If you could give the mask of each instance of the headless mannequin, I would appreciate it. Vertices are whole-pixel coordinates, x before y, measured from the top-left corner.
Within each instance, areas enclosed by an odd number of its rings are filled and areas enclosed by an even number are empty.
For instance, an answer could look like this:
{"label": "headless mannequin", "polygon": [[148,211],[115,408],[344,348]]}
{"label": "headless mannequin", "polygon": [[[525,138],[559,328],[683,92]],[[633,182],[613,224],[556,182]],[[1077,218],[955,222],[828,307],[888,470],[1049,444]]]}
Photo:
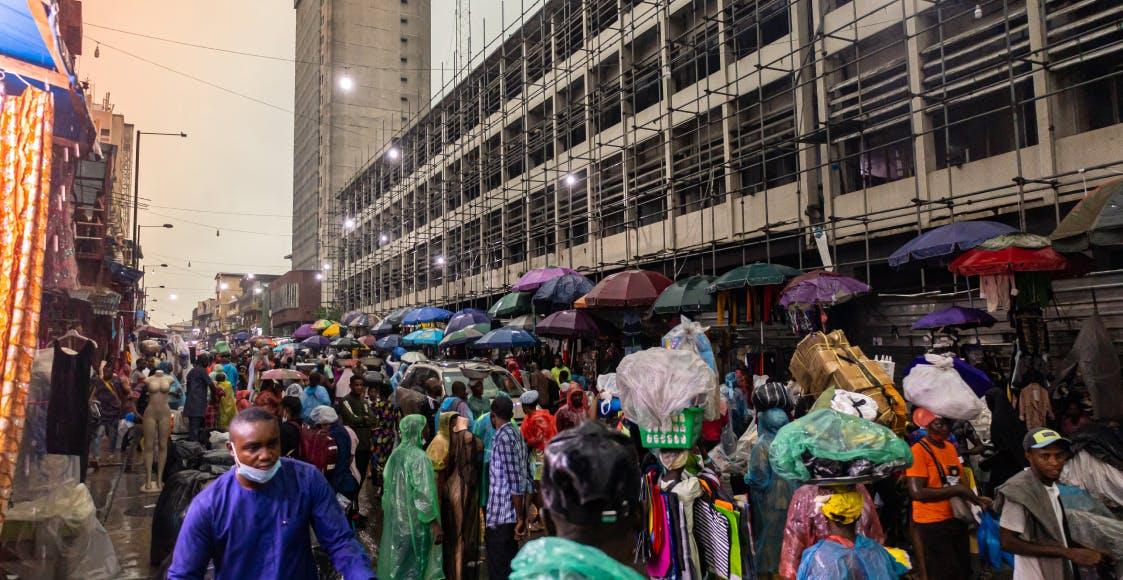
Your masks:
{"label": "headless mannequin", "polygon": [[[146,471],[146,483],[141,487],[141,492],[159,492],[163,486],[162,482],[170,437],[171,421],[171,412],[168,401],[172,378],[158,369],[145,382],[150,397],[143,419],[144,447],[143,458]],[[158,464],[157,471],[154,479],[152,469],[154,456]]]}

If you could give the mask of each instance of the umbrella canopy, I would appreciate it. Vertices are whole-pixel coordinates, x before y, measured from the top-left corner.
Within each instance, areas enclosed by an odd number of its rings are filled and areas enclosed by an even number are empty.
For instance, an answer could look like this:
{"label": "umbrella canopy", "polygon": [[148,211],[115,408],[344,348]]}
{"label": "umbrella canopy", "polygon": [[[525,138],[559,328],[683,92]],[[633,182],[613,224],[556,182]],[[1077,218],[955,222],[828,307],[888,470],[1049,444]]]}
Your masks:
{"label": "umbrella canopy", "polygon": [[360,313],[359,315],[353,318],[348,322],[344,323],[350,328],[363,328],[372,326],[373,323],[377,321],[377,318],[371,315],[363,313]]}
{"label": "umbrella canopy", "polygon": [[262,379],[277,380],[307,380],[308,378],[304,373],[291,369],[272,369],[264,372],[261,377]]}
{"label": "umbrella canopy", "polygon": [[237,341],[244,341],[250,338],[250,334],[246,331],[242,331],[235,334],[233,338]]}
{"label": "umbrella canopy", "polygon": [[357,341],[367,348],[374,348],[376,337],[371,335],[367,335],[358,338]]}
{"label": "umbrella canopy", "polygon": [[642,307],[652,305],[661,293],[672,284],[671,280],[659,273],[646,270],[627,270],[610,275],[597,284],[584,298],[588,305],[595,308],[614,307]]}
{"label": "umbrella canopy", "polygon": [[380,350],[390,351],[402,345],[402,336],[398,334],[391,334],[380,338],[374,342],[374,347]]}
{"label": "umbrella canopy", "polygon": [[323,348],[329,345],[331,341],[330,338],[323,336],[313,336],[301,341],[300,344],[306,347],[318,349],[319,348]]}
{"label": "umbrella canopy", "polygon": [[484,349],[504,349],[520,347],[531,347],[538,344],[538,340],[531,334],[525,331],[515,328],[504,327],[500,329],[494,330],[481,337],[474,345],[475,348]]}
{"label": "umbrella canopy", "polygon": [[945,256],[970,249],[985,241],[1000,235],[1017,231],[1012,227],[1001,223],[989,221],[966,221],[953,223],[930,230],[903,245],[891,254],[887,261],[890,266],[899,267],[913,260],[923,260]]}
{"label": "umbrella canopy", "polygon": [[490,330],[490,325],[479,324],[474,326],[469,326],[453,332],[446,334],[439,346],[443,348],[451,346],[466,344],[477,340],[481,338],[486,334],[487,330],[481,331],[481,327],[485,327]]}
{"label": "umbrella canopy", "polygon": [[536,333],[542,336],[573,337],[596,337],[600,331],[594,319],[588,312],[581,310],[565,310],[548,315],[537,327]]}
{"label": "umbrella canopy", "polygon": [[335,340],[330,343],[329,346],[336,348],[349,350],[363,347],[363,344],[356,340],[348,337],[343,337]]}
{"label": "umbrella canopy", "polygon": [[719,277],[706,290],[711,293],[751,286],[778,285],[790,278],[800,275],[800,270],[783,265],[759,262],[735,268]]}
{"label": "umbrella canopy", "polygon": [[1049,247],[1052,245],[1048,239],[1042,236],[1021,232],[1012,232],[1014,233],[1003,234],[985,241],[977,245],[976,248],[982,250],[1000,250],[1012,247],[1027,249],[1039,249]]}
{"label": "umbrella canopy", "polygon": [[536,316],[532,314],[526,314],[506,321],[503,325],[505,327],[517,328],[529,332],[533,332],[537,325],[538,321]]}
{"label": "umbrella canopy", "polygon": [[407,314],[414,310],[413,308],[405,307],[393,310],[383,318],[382,322],[387,322],[395,326],[400,325]]}
{"label": "umbrella canopy", "polygon": [[585,296],[583,296],[574,301],[573,306],[574,309],[588,309],[588,304]]}
{"label": "umbrella canopy", "polygon": [[354,310],[343,314],[340,318],[340,322],[345,325],[349,326],[354,319],[358,317],[363,315],[362,311]]}
{"label": "umbrella canopy", "polygon": [[317,334],[316,330],[313,329],[311,324],[303,324],[293,332],[293,338],[297,340],[302,340],[308,338]]}
{"label": "umbrella canopy", "polygon": [[860,294],[868,293],[871,289],[868,285],[855,279],[833,272],[822,270],[816,270],[793,278],[784,289],[780,298],[780,305],[786,308],[805,310],[817,306],[832,306],[846,301]]}
{"label": "umbrella canopy", "polygon": [[536,310],[546,312],[570,308],[574,301],[591,291],[594,285],[590,280],[580,274],[565,274],[546,281],[536,290],[532,299]]}
{"label": "umbrella canopy", "polygon": [[322,334],[326,337],[336,337],[340,335],[342,331],[342,327],[339,323],[334,323],[329,326],[323,330]]}
{"label": "umbrella canopy", "polygon": [[669,314],[683,312],[699,312],[712,310],[714,306],[713,296],[706,291],[714,281],[714,277],[698,275],[690,277],[676,282],[666,288],[659,296],[653,305],[653,311],[658,314]]}
{"label": "umbrella canopy", "polygon": [[406,314],[402,321],[403,325],[414,325],[438,322],[446,322],[451,318],[453,313],[442,308],[425,306],[427,307],[417,308]]}
{"label": "umbrella canopy", "polygon": [[286,343],[278,345],[273,348],[273,352],[282,352],[287,349],[295,349],[295,343]]}
{"label": "umbrella canopy", "polygon": [[334,322],[326,319],[321,319],[314,322],[311,326],[313,330],[318,331],[322,331],[335,324]]}
{"label": "umbrella canopy", "polygon": [[373,327],[371,329],[371,334],[378,336],[382,336],[392,334],[398,330],[401,325],[392,321],[388,318],[385,318]]}
{"label": "umbrella canopy", "polygon": [[402,343],[406,346],[435,346],[439,344],[444,337],[444,331],[437,329],[421,329],[406,335],[402,338]]}
{"label": "umbrella canopy", "polygon": [[949,264],[949,271],[961,275],[994,275],[1018,272],[1055,271],[1064,269],[1067,264],[1065,258],[1051,248],[1028,249],[1011,246],[1000,250],[984,250],[976,248],[961,255]]}
{"label": "umbrella canopy", "polygon": [[956,306],[952,306],[945,309],[933,312],[923,317],[913,324],[912,329],[919,330],[936,329],[946,327],[953,327],[966,329],[992,326],[997,322],[992,316],[983,310]]}
{"label": "umbrella canopy", "polygon": [[1118,179],[1104,184],[1084,197],[1063,219],[1049,237],[1053,242],[1055,249],[1062,252],[1077,252],[1086,250],[1094,246],[1116,246],[1123,245],[1123,179]]}
{"label": "umbrella canopy", "polygon": [[484,311],[474,308],[466,308],[456,312],[449,320],[446,326],[446,333],[450,333],[480,324],[487,324],[490,330],[491,319]]}
{"label": "umbrella canopy", "polygon": [[531,270],[522,276],[516,283],[512,285],[512,290],[522,292],[536,290],[549,280],[569,274],[581,276],[575,271],[567,268],[555,267],[545,267]]}
{"label": "umbrella canopy", "polygon": [[505,295],[488,310],[487,314],[493,318],[505,318],[517,316],[531,312],[531,305],[532,293],[528,292],[512,292]]}
{"label": "umbrella canopy", "polygon": [[402,354],[399,358],[399,360],[406,363],[411,364],[423,361],[428,360],[426,356],[422,352],[412,351]]}

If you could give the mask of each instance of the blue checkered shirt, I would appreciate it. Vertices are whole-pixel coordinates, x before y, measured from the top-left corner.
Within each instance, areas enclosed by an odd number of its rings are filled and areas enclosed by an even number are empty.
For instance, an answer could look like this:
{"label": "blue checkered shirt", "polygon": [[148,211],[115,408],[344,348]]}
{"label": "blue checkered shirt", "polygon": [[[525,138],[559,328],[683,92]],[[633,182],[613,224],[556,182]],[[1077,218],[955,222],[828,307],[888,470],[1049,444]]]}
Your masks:
{"label": "blue checkered shirt", "polygon": [[511,497],[515,495],[531,493],[532,485],[529,475],[529,465],[527,447],[521,434],[512,423],[507,423],[496,432],[493,441],[491,459],[489,466],[489,484],[487,510],[485,521],[485,527],[496,527],[500,525],[516,523],[517,517]]}

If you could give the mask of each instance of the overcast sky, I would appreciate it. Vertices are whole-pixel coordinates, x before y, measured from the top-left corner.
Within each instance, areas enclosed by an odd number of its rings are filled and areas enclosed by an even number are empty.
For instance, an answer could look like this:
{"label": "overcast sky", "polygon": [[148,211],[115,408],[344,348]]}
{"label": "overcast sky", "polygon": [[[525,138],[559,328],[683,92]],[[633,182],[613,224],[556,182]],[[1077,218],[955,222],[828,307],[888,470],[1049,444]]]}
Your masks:
{"label": "overcast sky", "polygon": [[[99,103],[108,92],[115,109],[140,131],[188,133],[188,138],[142,136],[140,176],[141,226],[173,223],[174,229],[144,228],[140,235],[147,265],[168,264],[145,275],[150,290],[150,307],[154,323],[161,326],[190,319],[191,310],[199,300],[213,296],[215,272],[283,273],[289,268],[284,256],[290,253],[292,192],[294,10],[292,0],[166,2],[147,0],[83,2],[85,42],[78,75],[92,84],[92,98]],[[432,62],[435,70],[444,62],[446,81],[452,77],[456,0],[433,0]],[[471,4],[472,53],[482,50],[484,29],[492,39],[501,31],[501,9],[509,23],[517,19],[520,4],[478,0]],[[144,38],[137,33],[199,45],[280,57],[276,60],[242,56]],[[434,94],[440,90],[441,70],[432,71]],[[468,0],[463,0],[465,31],[468,21]],[[100,40],[100,57],[93,57]]]}

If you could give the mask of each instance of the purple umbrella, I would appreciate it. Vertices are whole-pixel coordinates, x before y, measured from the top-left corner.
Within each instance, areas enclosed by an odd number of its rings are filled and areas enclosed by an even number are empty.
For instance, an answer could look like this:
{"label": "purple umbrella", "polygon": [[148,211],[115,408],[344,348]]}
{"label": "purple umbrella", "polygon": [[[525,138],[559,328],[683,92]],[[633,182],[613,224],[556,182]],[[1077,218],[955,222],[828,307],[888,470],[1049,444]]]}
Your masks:
{"label": "purple umbrella", "polygon": [[591,315],[584,311],[576,310],[563,310],[550,315],[537,324],[534,332],[541,336],[576,337],[582,336],[593,337],[599,335],[599,329]]}
{"label": "purple umbrella", "polygon": [[972,328],[993,326],[997,321],[984,310],[954,306],[946,309],[930,313],[920,319],[912,326],[913,330],[935,329],[945,327],[952,327],[968,329]]}
{"label": "purple umbrella", "polygon": [[908,242],[892,253],[888,259],[888,265],[898,268],[911,260],[924,260],[948,255],[970,249],[985,241],[1000,235],[1017,231],[1012,227],[1001,223],[989,221],[967,221],[953,223],[930,230]]}
{"label": "purple umbrella", "polygon": [[793,279],[784,289],[780,298],[781,306],[792,309],[807,310],[815,306],[832,306],[846,301],[858,295],[867,293],[871,290],[869,286],[855,279],[833,272],[820,270],[801,275]]}
{"label": "purple umbrella", "polygon": [[473,326],[477,324],[491,324],[492,320],[484,311],[474,308],[466,308],[456,312],[449,320],[446,326],[445,330],[447,334]]}
{"label": "purple umbrella", "polygon": [[546,267],[532,270],[523,275],[516,283],[512,285],[512,291],[519,292],[532,291],[537,289],[549,280],[568,274],[574,274],[581,275],[575,271],[568,268],[556,267]]}
{"label": "purple umbrella", "polygon": [[302,325],[293,332],[293,338],[297,340],[303,340],[312,336],[318,335],[318,332],[313,329],[311,323]]}
{"label": "purple umbrella", "polygon": [[323,348],[329,345],[332,341],[332,339],[324,336],[312,336],[300,342],[303,346],[311,348]]}

